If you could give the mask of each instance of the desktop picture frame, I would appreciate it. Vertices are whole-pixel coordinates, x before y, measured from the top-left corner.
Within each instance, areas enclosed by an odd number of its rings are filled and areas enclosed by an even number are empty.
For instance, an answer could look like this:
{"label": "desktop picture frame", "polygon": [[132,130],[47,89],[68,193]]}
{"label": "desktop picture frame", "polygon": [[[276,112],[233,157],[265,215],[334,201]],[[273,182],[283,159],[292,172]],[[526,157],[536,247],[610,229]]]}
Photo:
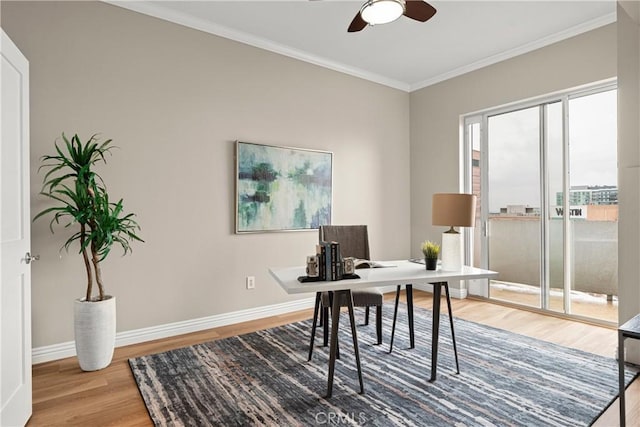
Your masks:
{"label": "desktop picture frame", "polygon": [[236,141],[235,193],[235,230],[236,234],[285,231],[301,231],[318,229],[320,225],[331,224],[332,210],[333,164],[333,153],[325,151],[270,145]]}

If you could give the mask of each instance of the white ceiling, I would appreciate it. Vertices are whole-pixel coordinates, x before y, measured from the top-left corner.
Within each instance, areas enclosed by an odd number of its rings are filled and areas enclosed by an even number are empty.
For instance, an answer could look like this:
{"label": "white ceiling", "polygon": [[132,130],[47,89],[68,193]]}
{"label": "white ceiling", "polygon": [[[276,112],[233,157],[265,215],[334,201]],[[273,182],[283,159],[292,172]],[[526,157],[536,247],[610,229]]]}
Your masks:
{"label": "white ceiling", "polygon": [[108,1],[109,3],[306,61],[407,91],[412,91],[590,30],[615,21],[616,0],[600,1],[523,1],[519,0],[505,1],[429,1],[438,11],[426,24],[403,17],[393,23],[366,28],[359,33],[348,33],[346,29],[364,1],[325,0],[249,1],[149,1]]}

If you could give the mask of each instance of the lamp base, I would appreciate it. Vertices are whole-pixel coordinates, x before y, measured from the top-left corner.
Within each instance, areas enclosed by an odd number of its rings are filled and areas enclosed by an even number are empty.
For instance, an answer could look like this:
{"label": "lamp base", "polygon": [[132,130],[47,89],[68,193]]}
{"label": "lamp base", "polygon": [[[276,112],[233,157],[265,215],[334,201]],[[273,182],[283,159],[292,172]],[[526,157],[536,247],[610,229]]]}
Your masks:
{"label": "lamp base", "polygon": [[463,263],[463,242],[462,235],[454,230],[454,233],[450,230],[442,234],[442,261],[441,268],[445,271],[458,271],[462,269]]}

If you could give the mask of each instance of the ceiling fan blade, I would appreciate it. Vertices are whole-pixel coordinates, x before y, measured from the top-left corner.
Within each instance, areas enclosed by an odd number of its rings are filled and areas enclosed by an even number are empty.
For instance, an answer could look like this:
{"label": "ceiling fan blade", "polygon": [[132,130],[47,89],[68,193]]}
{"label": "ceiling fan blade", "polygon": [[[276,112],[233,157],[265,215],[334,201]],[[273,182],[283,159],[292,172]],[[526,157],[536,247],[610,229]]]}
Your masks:
{"label": "ceiling fan blade", "polygon": [[436,13],[436,9],[432,6],[424,1],[420,0],[406,0],[405,5],[405,16],[418,21],[423,22],[427,21]]}
{"label": "ceiling fan blade", "polygon": [[356,15],[348,28],[348,32],[355,32],[360,31],[366,27],[368,25],[367,22],[362,19],[360,12],[359,11],[357,15]]}

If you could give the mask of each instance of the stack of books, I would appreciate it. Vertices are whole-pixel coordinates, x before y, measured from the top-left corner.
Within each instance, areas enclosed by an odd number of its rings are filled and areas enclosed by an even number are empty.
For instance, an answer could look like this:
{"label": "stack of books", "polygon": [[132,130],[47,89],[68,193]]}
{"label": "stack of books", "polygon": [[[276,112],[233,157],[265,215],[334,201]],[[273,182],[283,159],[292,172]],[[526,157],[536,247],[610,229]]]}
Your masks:
{"label": "stack of books", "polygon": [[318,260],[319,276],[320,280],[332,281],[341,280],[344,274],[343,267],[343,260],[340,251],[340,246],[338,242],[320,242],[316,247],[316,252]]}

